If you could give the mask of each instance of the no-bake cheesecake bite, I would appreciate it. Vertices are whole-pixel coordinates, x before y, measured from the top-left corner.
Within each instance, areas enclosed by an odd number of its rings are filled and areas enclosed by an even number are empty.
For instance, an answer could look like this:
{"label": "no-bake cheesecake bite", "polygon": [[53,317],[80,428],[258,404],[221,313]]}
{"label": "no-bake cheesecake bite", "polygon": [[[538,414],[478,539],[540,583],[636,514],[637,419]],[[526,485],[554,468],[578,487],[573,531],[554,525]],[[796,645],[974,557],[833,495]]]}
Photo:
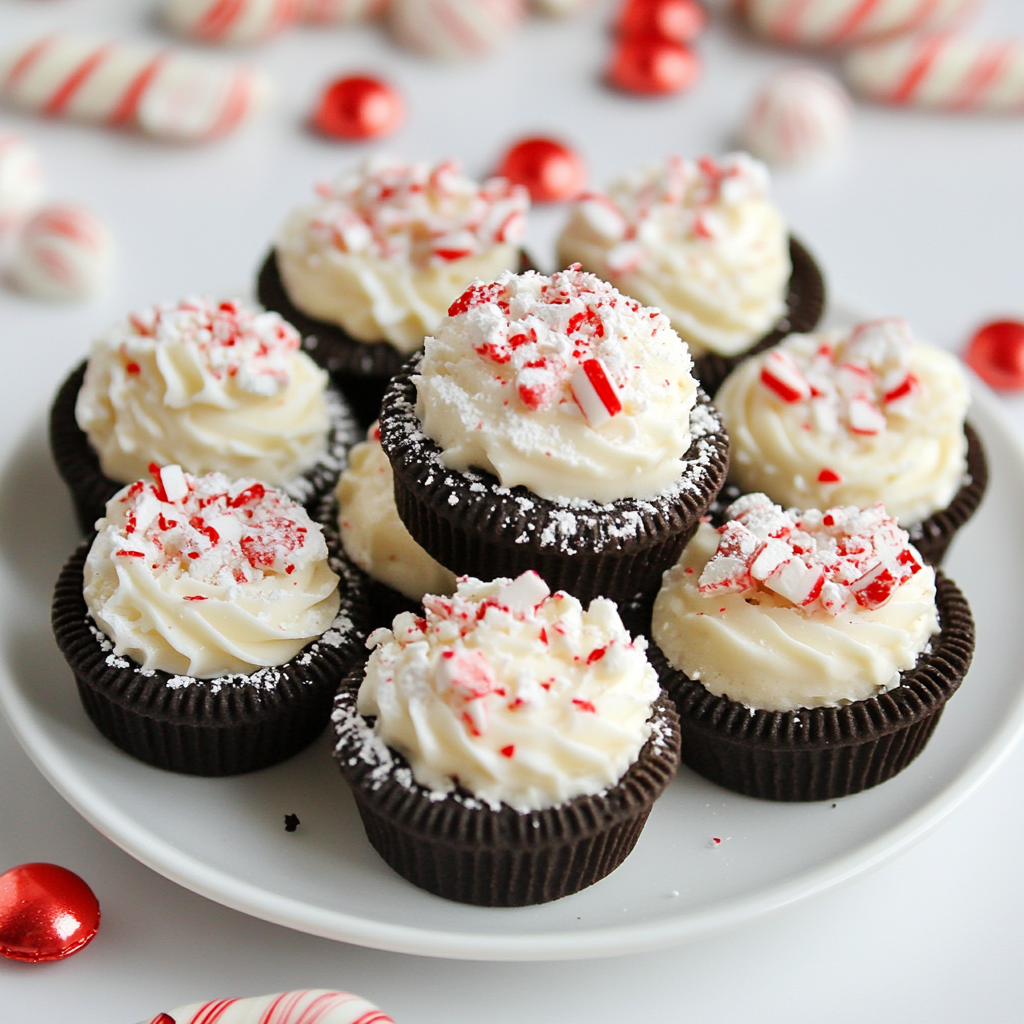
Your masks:
{"label": "no-bake cheesecake bite", "polygon": [[358,652],[364,599],[359,579],[338,551],[330,552],[319,527],[287,495],[253,479],[230,480],[220,472],[197,477],[167,465],[148,480],[137,480],[111,498],[93,540],[84,542],[63,568],[54,596],[53,626],[58,645],[74,673],[84,708],[102,733],[128,753],[158,767],[199,775],[234,774],[268,766],[304,748],[328,721],[333,694]]}
{"label": "no-bake cheesecake bite", "polygon": [[892,778],[919,754],[968,669],[974,649],[974,626],[967,602],[953,582],[925,563],[884,507],[785,511],[762,494],[749,494],[730,506],[722,528],[703,523],[676,565],[666,575],[654,607],[652,659],[679,711],[683,761],[713,781],[747,795],[779,800],[823,800],[854,793]]}
{"label": "no-bake cheesecake bite", "polygon": [[781,505],[822,508],[833,504],[867,506],[881,502],[909,533],[925,560],[939,565],[954,534],[976,510],[987,486],[987,471],[981,441],[965,420],[970,398],[964,374],[954,356],[916,340],[905,320],[887,317],[833,332],[791,336],[776,348],[737,367],[719,391],[715,402],[729,431],[732,447],[729,494],[761,490]]}
{"label": "no-bake cheesecake bite", "polygon": [[412,538],[397,512],[391,466],[381,447],[379,425],[372,424],[365,441],[354,446],[350,453],[348,465],[341,475],[333,501],[328,504],[322,521],[325,531],[336,530],[346,555],[367,576],[366,587],[374,624],[389,624],[398,612],[415,608],[426,593],[445,596],[455,592],[456,576],[436,561]]}
{"label": "no-bake cheesecake bite", "polygon": [[672,564],[723,483],[728,463],[728,440],[713,408],[692,377],[690,354],[663,314],[626,297],[601,279],[572,267],[549,278],[532,271],[472,285],[455,303],[424,349],[390,384],[382,412],[380,441],[393,466],[397,510],[415,540],[442,564],[458,574],[513,577],[533,568],[553,587],[569,591],[585,602],[600,595],[615,600],[624,614],[655,594],[663,571]]}
{"label": "no-bake cheesecake bite", "polygon": [[439,324],[453,300],[476,278],[490,280],[505,270],[520,269],[526,257],[517,246],[525,234],[529,196],[525,188],[496,177],[479,184],[462,174],[458,162],[449,160],[433,165],[377,157],[341,174],[334,183],[318,186],[318,200],[289,214],[260,273],[257,292],[265,307],[276,310],[303,332],[311,356],[335,375],[365,425],[377,418],[386,382]]}
{"label": "no-bake cheesecake bite", "polygon": [[178,465],[192,473],[222,472],[232,478],[253,477],[284,490],[292,497],[312,507],[335,485],[349,447],[360,434],[345,399],[321,369],[300,349],[300,334],[277,314],[251,310],[240,302],[190,298],[131,314],[94,341],[88,361],[77,368],[62,386],[51,411],[50,444],[59,471],[71,490],[82,532],[91,533],[109,498],[125,484],[147,476],[151,466]]}
{"label": "no-bake cheesecake bite", "polygon": [[337,763],[352,789],[370,842],[389,865],[414,884],[450,899],[487,906],[519,906],[549,901],[591,885],[617,867],[633,848],[654,802],[674,776],[678,760],[676,715],[646,657],[646,640],[627,633],[612,602],[598,598],[587,607],[563,592],[553,593],[533,571],[514,580],[461,579],[453,597],[425,596],[422,616],[407,612],[396,617],[391,628],[375,630],[367,642],[372,651],[364,670],[353,670],[338,693],[333,714]]}
{"label": "no-bake cheesecake bite", "polygon": [[645,305],[660,308],[689,347],[695,361],[695,375],[711,397],[734,364],[750,352],[769,347],[790,332],[813,330],[823,312],[825,292],[821,272],[807,250],[788,234],[782,214],[769,199],[769,173],[765,165],[743,153],[733,153],[717,161],[709,157],[693,160],[675,156],[623,176],[604,193],[588,193],[577,203],[558,240],[558,259],[564,264],[577,262]]}

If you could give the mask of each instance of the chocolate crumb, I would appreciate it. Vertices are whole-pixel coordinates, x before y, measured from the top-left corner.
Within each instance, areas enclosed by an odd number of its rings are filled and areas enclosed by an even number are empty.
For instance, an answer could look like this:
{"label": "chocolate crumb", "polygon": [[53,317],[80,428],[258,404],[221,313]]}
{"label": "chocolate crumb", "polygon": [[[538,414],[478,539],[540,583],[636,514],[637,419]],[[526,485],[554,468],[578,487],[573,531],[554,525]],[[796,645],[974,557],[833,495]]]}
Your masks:
{"label": "chocolate crumb", "polygon": [[291,833],[295,832],[300,824],[300,820],[296,814],[290,813],[284,816],[285,831]]}

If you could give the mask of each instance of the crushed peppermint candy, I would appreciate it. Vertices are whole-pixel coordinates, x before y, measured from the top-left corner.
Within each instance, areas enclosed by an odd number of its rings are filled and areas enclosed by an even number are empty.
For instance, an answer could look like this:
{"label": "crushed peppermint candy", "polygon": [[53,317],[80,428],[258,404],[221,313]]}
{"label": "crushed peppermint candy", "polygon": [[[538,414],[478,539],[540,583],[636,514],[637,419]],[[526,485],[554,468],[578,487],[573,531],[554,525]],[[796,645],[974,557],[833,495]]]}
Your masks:
{"label": "crushed peppermint candy", "polygon": [[480,185],[463,175],[458,160],[446,160],[432,166],[424,162],[409,163],[377,157],[341,175],[334,183],[317,185],[321,202],[310,223],[310,232],[338,251],[351,254],[365,253],[386,260],[400,260],[421,268],[438,267],[474,255],[494,245],[518,243],[526,234],[526,213],[530,204],[528,190],[501,177],[490,178]]}
{"label": "crushed peppermint candy", "polygon": [[274,396],[289,385],[293,358],[302,345],[299,333],[276,313],[252,311],[238,301],[215,302],[206,297],[184,298],[176,304],[158,304],[146,310],[130,314],[117,331],[124,372],[129,378],[146,372],[147,356],[173,346],[180,346],[188,350],[204,371],[220,382],[231,380],[242,390],[255,395]]}
{"label": "crushed peppermint candy", "polygon": [[699,580],[699,590],[704,596],[762,590],[772,592],[808,612],[824,611],[834,616],[855,606],[870,610],[885,606],[898,588],[923,567],[918,555],[910,545],[908,535],[880,504],[866,510],[853,507],[803,511],[782,509],[763,494],[747,494],[728,507],[717,550],[705,566]]}
{"label": "crushed peppermint candy", "polygon": [[765,197],[769,190],[769,172],[763,163],[742,152],[729,154],[718,161],[708,156],[693,160],[674,155],[661,163],[626,176],[607,193],[591,192],[581,196],[577,211],[593,233],[612,246],[606,256],[609,269],[617,275],[635,271],[646,260],[649,247],[667,237],[691,240],[715,241],[727,232],[722,210],[755,198]]}
{"label": "crushed peppermint candy", "polygon": [[[854,436],[873,437],[886,431],[890,417],[907,418],[914,414],[916,398],[922,393],[922,385],[910,368],[915,339],[905,320],[893,317],[860,323],[841,336],[794,336],[764,355],[759,383],[782,402],[791,405],[807,403],[807,422],[814,429],[830,435],[845,431]],[[828,475],[834,471],[823,468],[819,482],[839,482]]]}

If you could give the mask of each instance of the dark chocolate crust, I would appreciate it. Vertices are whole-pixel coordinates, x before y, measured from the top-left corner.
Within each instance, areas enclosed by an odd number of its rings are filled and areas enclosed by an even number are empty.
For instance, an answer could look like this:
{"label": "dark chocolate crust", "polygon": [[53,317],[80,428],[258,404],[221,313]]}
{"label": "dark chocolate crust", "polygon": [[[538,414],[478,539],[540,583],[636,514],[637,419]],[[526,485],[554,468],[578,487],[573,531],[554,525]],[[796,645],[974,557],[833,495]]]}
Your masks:
{"label": "dark chocolate crust", "polygon": [[287,664],[225,679],[195,680],[171,687],[172,674],[159,670],[147,675],[129,658],[113,655],[113,646],[90,617],[83,596],[83,567],[92,541],[84,541],[65,565],[56,584],[52,607],[52,625],[58,646],[73,671],[83,707],[100,732],[128,754],[156,767],[187,774],[214,776],[238,774],[268,767],[297,753],[313,741],[327,723],[338,682],[363,651],[365,599],[360,580],[346,561],[332,552],[331,567],[341,576],[339,616],[326,636],[310,643]]}
{"label": "dark chocolate crust", "polygon": [[601,794],[576,798],[559,807],[523,813],[503,804],[496,811],[460,790],[439,800],[414,781],[405,759],[390,750],[390,763],[384,766],[365,745],[354,723],[360,719],[354,705],[363,674],[361,667],[348,674],[335,701],[336,762],[351,787],[371,845],[395,871],[420,888],[454,901],[492,907],[524,906],[548,902],[590,886],[617,868],[633,849],[652,806],[676,774],[679,758],[679,733],[675,710],[664,692],[654,705],[655,732],[617,785]]}
{"label": "dark chocolate crust", "polygon": [[[58,393],[50,410],[49,427],[50,449],[59,473],[71,492],[80,529],[87,536],[93,534],[95,521],[104,515],[107,501],[126,484],[105,477],[98,456],[75,419],[75,407],[88,364],[82,361],[65,381]],[[322,496],[333,488],[347,459],[347,452],[362,436],[346,400],[333,384],[329,384],[327,394],[329,415],[331,420],[324,452],[311,468],[282,488],[292,498],[314,512]]]}
{"label": "dark chocolate crust", "polygon": [[[949,505],[920,522],[907,527],[911,542],[918,550],[926,563],[936,567],[941,565],[955,534],[974,514],[982,501],[988,485],[988,467],[983,445],[980,437],[970,423],[965,423],[964,430],[968,445],[967,456],[967,470],[963,484]],[[718,526],[723,522],[726,508],[743,493],[737,485],[727,482],[711,506],[712,519]]]}
{"label": "dark chocolate crust", "polygon": [[[332,374],[364,428],[378,418],[385,389],[390,378],[400,370],[407,357],[386,341],[367,343],[354,338],[338,325],[311,317],[295,307],[287,293],[279,271],[275,249],[271,249],[260,269],[257,282],[257,298],[266,309],[276,311],[303,335],[303,347],[316,362]],[[526,252],[520,250],[519,273],[535,268]]]}
{"label": "dark chocolate crust", "polygon": [[935,728],[946,703],[960,685],[970,666],[976,641],[971,610],[961,591],[939,570],[936,577],[940,631],[912,669],[901,674],[901,685],[881,695],[840,707],[821,707],[790,712],[756,711],[726,697],[717,696],[670,665],[662,651],[653,643],[648,656],[680,713],[681,760],[703,776],[724,787],[749,796],[780,801],[813,801],[833,799],[867,789],[897,775],[921,752]]}
{"label": "dark chocolate crust", "polygon": [[381,419],[381,442],[393,468],[397,511],[414,539],[441,564],[455,572],[490,579],[516,576],[533,568],[553,590],[566,590],[585,603],[601,595],[617,602],[631,629],[637,628],[629,609],[654,598],[664,571],[674,563],[726,478],[729,456],[728,438],[708,397],[701,391],[691,421],[692,444],[685,457],[687,465],[675,488],[647,500],[627,498],[603,505],[595,502],[560,503],[540,498],[523,486],[503,489],[496,478],[483,471],[458,472],[444,468],[440,447],[422,433],[415,411],[416,387],[412,378],[418,372],[421,358],[417,353],[393,379],[385,396]]}
{"label": "dark chocolate crust", "polygon": [[723,356],[710,351],[694,357],[694,374],[708,394],[713,398],[729,373],[742,361],[777,344],[791,333],[809,333],[817,326],[823,314],[826,302],[826,287],[822,271],[812,255],[800,241],[790,235],[789,247],[792,270],[786,297],[786,312],[770,332],[745,351],[735,356]]}

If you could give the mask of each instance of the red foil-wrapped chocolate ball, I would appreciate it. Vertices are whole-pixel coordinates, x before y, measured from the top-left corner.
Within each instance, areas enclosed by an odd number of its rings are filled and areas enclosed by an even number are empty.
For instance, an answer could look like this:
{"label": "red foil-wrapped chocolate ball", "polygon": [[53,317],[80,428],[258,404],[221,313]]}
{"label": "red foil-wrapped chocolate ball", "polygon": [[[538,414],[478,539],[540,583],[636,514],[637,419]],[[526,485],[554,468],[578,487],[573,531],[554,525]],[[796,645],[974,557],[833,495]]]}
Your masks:
{"label": "red foil-wrapped chocolate ball", "polygon": [[970,340],[964,357],[967,364],[990,386],[1003,390],[1024,390],[1024,323],[1011,320],[1002,320],[988,323],[979,329]]}
{"label": "red foil-wrapped chocolate ball", "polygon": [[636,38],[624,38],[617,43],[608,72],[608,80],[616,87],[634,93],[652,95],[678,92],[689,88],[700,74],[700,64],[696,55],[684,44],[649,36]]}
{"label": "red foil-wrapped chocolate ball", "polygon": [[389,134],[399,127],[405,117],[405,106],[401,95],[389,84],[369,76],[352,76],[332,81],[324,92],[312,120],[314,127],[327,136],[347,140],[364,140]]}
{"label": "red foil-wrapped chocolate ball", "polygon": [[529,138],[514,144],[503,157],[497,173],[514,183],[525,186],[534,202],[548,202],[572,199],[579,195],[586,183],[587,174],[584,162],[576,152],[558,141],[546,138]]}
{"label": "red foil-wrapped chocolate ball", "polygon": [[624,37],[639,37],[652,36],[680,43],[690,42],[698,36],[705,26],[707,18],[703,8],[694,0],[626,0],[616,26],[617,32]]}
{"label": "red foil-wrapped chocolate ball", "polygon": [[94,938],[100,924],[100,908],[94,893],[80,877],[67,869],[49,863],[29,863],[13,868],[0,876],[0,954],[11,959],[32,962],[59,960],[78,952]]}

